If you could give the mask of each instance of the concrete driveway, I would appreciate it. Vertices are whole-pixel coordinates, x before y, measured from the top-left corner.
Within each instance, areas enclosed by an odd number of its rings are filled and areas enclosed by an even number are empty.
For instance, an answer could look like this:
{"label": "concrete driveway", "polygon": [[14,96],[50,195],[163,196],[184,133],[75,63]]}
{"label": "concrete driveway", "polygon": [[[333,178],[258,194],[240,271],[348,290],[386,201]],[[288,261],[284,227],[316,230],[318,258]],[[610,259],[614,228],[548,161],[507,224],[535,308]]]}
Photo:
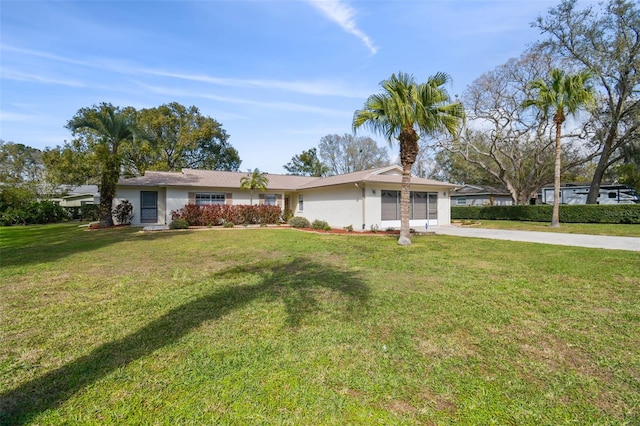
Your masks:
{"label": "concrete driveway", "polygon": [[450,225],[452,226],[445,226],[429,227],[429,231],[444,235],[507,240],[573,246],[617,250],[637,251],[640,252],[640,238],[634,237],[626,237],[591,235],[549,232],[504,230],[490,229],[471,227],[461,227]]}

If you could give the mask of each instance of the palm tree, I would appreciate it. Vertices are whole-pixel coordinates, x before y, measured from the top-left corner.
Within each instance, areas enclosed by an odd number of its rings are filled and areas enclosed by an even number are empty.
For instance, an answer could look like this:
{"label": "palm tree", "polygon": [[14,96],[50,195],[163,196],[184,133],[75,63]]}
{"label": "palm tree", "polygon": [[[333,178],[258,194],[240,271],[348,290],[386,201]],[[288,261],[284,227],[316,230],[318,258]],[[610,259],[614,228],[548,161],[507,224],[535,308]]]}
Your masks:
{"label": "palm tree", "polygon": [[552,113],[555,127],[555,147],[556,151],[554,181],[554,200],[551,227],[560,227],[559,214],[560,180],[561,170],[561,128],[566,119],[567,114],[574,115],[582,108],[592,106],[595,102],[595,91],[588,81],[594,76],[590,70],[585,70],[573,75],[567,74],[562,70],[556,68],[551,71],[549,82],[542,79],[536,79],[530,83],[530,87],[534,92],[534,98],[525,100],[522,105],[524,109],[533,106],[541,111],[543,119],[547,120]]}
{"label": "palm tree", "polygon": [[253,190],[257,190],[264,191],[267,189],[268,182],[268,178],[266,177],[266,173],[262,172],[256,167],[253,171],[249,170],[247,176],[241,178],[240,183],[240,189],[250,189],[250,205],[252,205]]}
{"label": "palm tree", "polygon": [[398,245],[411,245],[409,218],[411,169],[416,160],[419,150],[418,140],[423,136],[433,136],[444,132],[454,135],[464,117],[464,110],[462,104],[451,100],[444,86],[451,79],[447,74],[441,72],[429,77],[426,83],[416,83],[412,75],[399,72],[398,75],[394,74],[388,79],[381,82],[383,93],[371,95],[366,101],[362,110],[355,111],[353,119],[354,132],[363,125],[375,133],[383,135],[392,146],[394,138],[398,140],[400,147],[400,161],[403,169],[401,193],[401,228]]}
{"label": "palm tree", "polygon": [[74,134],[83,133],[92,148],[101,167],[100,200],[99,215],[100,227],[106,227],[113,226],[112,205],[120,172],[122,162],[120,148],[123,143],[132,140],[134,125],[131,116],[118,108],[106,103],[90,108],[82,108],[66,125]]}

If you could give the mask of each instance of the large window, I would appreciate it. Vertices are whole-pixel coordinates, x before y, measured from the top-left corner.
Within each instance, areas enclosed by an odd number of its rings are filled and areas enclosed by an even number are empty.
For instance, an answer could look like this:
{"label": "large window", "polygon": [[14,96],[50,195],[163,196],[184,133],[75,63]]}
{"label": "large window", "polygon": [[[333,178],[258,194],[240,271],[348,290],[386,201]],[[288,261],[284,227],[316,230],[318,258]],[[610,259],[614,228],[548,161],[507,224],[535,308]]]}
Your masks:
{"label": "large window", "polygon": [[264,197],[264,205],[274,206],[277,205],[277,198],[276,194],[265,194]]}
{"label": "large window", "polygon": [[214,205],[212,204],[225,205],[225,193],[195,193],[195,204],[198,205]]}
{"label": "large window", "polygon": [[[433,219],[437,219],[437,193],[419,192],[410,192],[410,220]],[[390,191],[384,190],[381,192],[382,200],[382,205],[381,220],[400,220],[400,191]]]}

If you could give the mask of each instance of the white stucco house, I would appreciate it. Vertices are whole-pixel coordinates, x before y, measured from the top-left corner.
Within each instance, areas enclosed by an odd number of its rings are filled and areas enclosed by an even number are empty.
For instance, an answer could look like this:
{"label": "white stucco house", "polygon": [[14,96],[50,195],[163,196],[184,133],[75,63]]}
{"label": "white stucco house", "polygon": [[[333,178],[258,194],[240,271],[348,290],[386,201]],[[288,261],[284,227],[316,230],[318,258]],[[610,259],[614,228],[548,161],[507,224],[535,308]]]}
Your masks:
{"label": "white stucco house", "polygon": [[[369,229],[373,226],[383,229],[400,227],[400,195],[402,170],[400,166],[390,166],[329,177],[313,177],[273,174],[268,174],[267,191],[254,192],[253,203],[279,205],[284,211],[289,210],[296,216],[302,216],[311,221],[318,219],[328,222],[334,229],[352,225],[354,230]],[[114,204],[126,199],[134,206],[133,226],[168,225],[172,219],[170,214],[188,204],[250,204],[250,191],[240,189],[240,181],[248,173],[187,169],[180,172],[146,172],[144,176],[122,179],[118,182]],[[417,230],[424,230],[426,225],[450,225],[450,192],[456,185],[412,176],[411,183],[411,227]]]}

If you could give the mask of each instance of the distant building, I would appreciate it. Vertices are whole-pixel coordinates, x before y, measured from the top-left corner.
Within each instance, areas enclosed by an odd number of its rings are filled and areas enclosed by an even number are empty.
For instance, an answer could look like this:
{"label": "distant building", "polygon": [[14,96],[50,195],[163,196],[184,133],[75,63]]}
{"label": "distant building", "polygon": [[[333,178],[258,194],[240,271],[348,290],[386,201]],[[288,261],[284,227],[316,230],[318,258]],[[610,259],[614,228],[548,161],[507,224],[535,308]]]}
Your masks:
{"label": "distant building", "polygon": [[[596,204],[631,204],[640,203],[640,197],[634,189],[625,185],[615,184],[601,184]],[[586,204],[586,202],[590,187],[589,183],[566,183],[560,187],[560,204]],[[553,204],[554,198],[554,189],[552,186],[542,187],[539,199],[542,204]]]}
{"label": "distant building", "polygon": [[451,206],[476,206],[499,205],[514,205],[513,200],[508,190],[504,188],[482,185],[464,185],[450,192]]}
{"label": "distant building", "polygon": [[99,204],[99,191],[97,185],[81,185],[77,186],[67,185],[62,185],[55,189],[55,195],[51,195],[51,200],[63,207],[79,207],[86,204]]}

